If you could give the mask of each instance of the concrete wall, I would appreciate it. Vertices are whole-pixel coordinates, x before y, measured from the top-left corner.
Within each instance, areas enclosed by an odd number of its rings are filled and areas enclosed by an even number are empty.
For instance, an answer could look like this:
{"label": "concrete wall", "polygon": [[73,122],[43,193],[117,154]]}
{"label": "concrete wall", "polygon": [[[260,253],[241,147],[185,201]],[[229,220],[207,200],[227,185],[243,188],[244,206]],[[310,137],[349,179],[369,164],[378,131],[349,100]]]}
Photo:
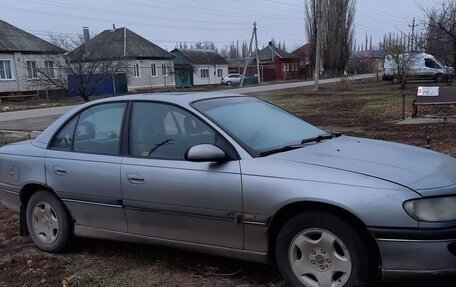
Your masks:
{"label": "concrete wall", "polygon": [[[195,86],[198,85],[205,85],[220,84],[223,77],[227,75],[228,73],[228,65],[226,64],[224,65],[195,65],[195,71],[193,75],[193,83]],[[209,69],[209,77],[207,78],[201,78],[201,69]],[[218,68],[223,70],[222,77],[218,77],[217,72]]]}
{"label": "concrete wall", "polygon": [[[128,85],[129,91],[137,89],[143,89],[157,87],[175,87],[174,69],[174,65],[173,60],[131,60],[128,65],[130,69]],[[168,75],[164,75],[162,72],[162,64],[167,64],[167,69]],[[139,71],[140,69],[139,77],[135,75],[134,66],[135,64],[139,65]],[[154,77],[152,74],[152,64],[155,64],[156,70],[156,74]]]}

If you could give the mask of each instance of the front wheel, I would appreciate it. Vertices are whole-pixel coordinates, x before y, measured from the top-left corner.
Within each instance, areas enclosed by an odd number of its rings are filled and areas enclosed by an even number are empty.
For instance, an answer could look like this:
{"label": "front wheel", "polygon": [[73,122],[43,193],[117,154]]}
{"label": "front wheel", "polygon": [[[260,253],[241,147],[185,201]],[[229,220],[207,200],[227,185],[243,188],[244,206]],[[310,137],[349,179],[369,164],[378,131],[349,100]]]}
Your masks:
{"label": "front wheel", "polygon": [[232,84],[231,80],[230,82],[229,80],[226,84],[227,86],[231,86]]}
{"label": "front wheel", "polygon": [[27,205],[26,218],[27,226],[31,237],[35,245],[42,250],[50,252],[62,252],[69,242],[72,236],[72,224],[68,213],[61,201],[52,194],[50,192],[42,190],[43,191],[38,191],[32,195]]}
{"label": "front wheel", "polygon": [[366,243],[354,228],[346,222],[333,215],[319,212],[310,212],[295,216],[284,225],[277,238],[275,252],[278,269],[288,286],[299,287],[341,287],[345,286],[356,287],[363,287],[368,286],[373,268],[372,260],[369,256],[369,251]]}

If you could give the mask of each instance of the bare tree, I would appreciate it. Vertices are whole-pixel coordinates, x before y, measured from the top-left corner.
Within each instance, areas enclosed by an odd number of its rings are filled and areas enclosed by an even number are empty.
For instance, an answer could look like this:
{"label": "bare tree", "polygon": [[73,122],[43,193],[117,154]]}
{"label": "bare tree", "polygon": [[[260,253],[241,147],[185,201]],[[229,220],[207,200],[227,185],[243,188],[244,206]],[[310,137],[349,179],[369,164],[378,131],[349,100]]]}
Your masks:
{"label": "bare tree", "polygon": [[[420,7],[428,20],[428,25],[427,50],[435,55],[448,64],[456,65],[456,4],[454,0],[441,0],[436,7],[426,9],[420,5]],[[447,56],[451,54],[451,58]]]}
{"label": "bare tree", "polygon": [[[316,37],[316,26],[317,20],[316,1],[321,1],[321,35],[322,42],[321,46],[322,52],[323,66],[327,72],[332,76],[342,74],[346,67],[351,53],[351,49],[354,37],[354,28],[355,6],[356,0],[306,0],[306,27],[308,39],[312,46],[312,61],[314,61]],[[312,62],[313,67],[316,64]]]}
{"label": "bare tree", "polygon": [[390,66],[393,70],[394,78],[395,76],[396,81],[400,81],[401,85],[401,90],[405,90],[407,79],[407,77],[411,70],[414,63],[416,54],[414,53],[408,53],[407,46],[401,40],[397,40],[389,43],[385,44],[385,49],[387,54],[385,60]]}
{"label": "bare tree", "polygon": [[[130,70],[125,60],[117,59],[109,55],[104,55],[103,59],[94,59],[92,56],[93,49],[86,47],[83,43],[82,36],[75,39],[62,35],[50,37],[51,42],[67,50],[72,50],[74,51],[63,54],[45,56],[44,62],[46,67],[37,68],[37,81],[40,85],[67,90],[72,87],[71,92],[76,94],[81,97],[87,102],[89,99],[106,79],[114,77],[116,73],[121,73],[130,74]],[[71,81],[71,87],[68,85]]]}

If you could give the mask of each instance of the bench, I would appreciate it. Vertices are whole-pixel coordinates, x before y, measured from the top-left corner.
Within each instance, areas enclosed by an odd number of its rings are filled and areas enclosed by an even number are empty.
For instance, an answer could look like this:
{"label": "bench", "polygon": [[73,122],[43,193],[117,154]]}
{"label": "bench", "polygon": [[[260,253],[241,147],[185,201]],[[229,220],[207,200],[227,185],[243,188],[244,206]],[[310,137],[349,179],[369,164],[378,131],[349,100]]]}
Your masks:
{"label": "bench", "polygon": [[416,117],[418,113],[418,106],[431,105],[452,105],[456,104],[456,86],[442,86],[440,87],[418,87],[417,93],[412,105],[413,110],[412,119]]}

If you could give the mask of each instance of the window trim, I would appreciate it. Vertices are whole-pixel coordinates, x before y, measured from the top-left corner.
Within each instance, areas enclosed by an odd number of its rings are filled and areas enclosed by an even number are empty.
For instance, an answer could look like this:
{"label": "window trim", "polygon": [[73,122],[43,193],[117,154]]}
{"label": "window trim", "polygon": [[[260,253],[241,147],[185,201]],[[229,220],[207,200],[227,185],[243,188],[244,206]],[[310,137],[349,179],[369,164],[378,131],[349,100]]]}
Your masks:
{"label": "window trim", "polygon": [[[4,59],[0,58],[0,62],[9,62],[10,71],[11,75],[11,78],[8,78],[6,77],[4,79],[0,78],[0,81],[14,81],[16,80],[14,71],[13,66],[13,62],[15,62],[11,59]],[[3,66],[5,72],[5,76],[6,76],[6,71],[5,66]]]}
{"label": "window trim", "polygon": [[[200,78],[203,79],[209,79],[209,68],[201,68],[200,71]],[[207,76],[205,77],[203,77],[203,71],[207,71]]]}
{"label": "window trim", "polygon": [[134,63],[133,66],[133,74],[135,79],[137,79],[141,78],[140,64],[138,63]]}
{"label": "window trim", "polygon": [[156,63],[151,63],[151,77],[155,78],[158,77],[157,69],[156,65],[157,67]]}
{"label": "window trim", "polygon": [[56,68],[54,64],[55,64],[55,61],[49,60],[45,60],[43,61],[44,65],[44,71],[46,74],[50,71],[52,70],[48,67],[46,67],[46,63],[52,63],[52,65],[53,77],[52,77],[49,75],[48,75],[50,79],[55,79],[59,78],[57,76]]}
{"label": "window trim", "polygon": [[[27,74],[27,79],[31,81],[33,80],[37,80],[38,78],[38,61],[36,60],[27,60],[25,61]],[[31,76],[30,78],[29,71],[28,63],[33,63],[35,63],[35,73],[33,73],[33,68],[32,64],[31,65]]]}
{"label": "window trim", "polygon": [[[169,76],[168,69],[168,63],[161,63],[161,67],[162,77],[167,77]],[[166,73],[163,73],[164,72]]]}
{"label": "window trim", "polygon": [[[217,77],[219,78],[223,78],[223,68],[217,68]],[[219,76],[219,70],[221,72]]]}
{"label": "window trim", "polygon": [[166,105],[178,108],[186,112],[192,116],[196,118],[205,124],[213,131],[216,138],[216,141],[219,140],[225,143],[224,145],[230,150],[226,150],[225,148],[220,147],[227,155],[228,161],[237,161],[241,159],[239,153],[232,143],[215,128],[214,129],[214,124],[212,121],[204,119],[193,111],[187,108],[182,106],[175,103],[155,100],[130,100],[128,108],[128,118],[125,118],[124,122],[124,126],[125,134],[122,134],[123,138],[121,142],[126,144],[122,145],[123,149],[123,157],[136,159],[170,161],[187,162],[189,161],[179,159],[159,158],[147,158],[138,156],[130,155],[130,124],[132,116],[133,105],[136,103],[152,103]]}
{"label": "window trim", "polygon": [[[123,141],[124,133],[124,124],[126,121],[126,116],[129,111],[131,101],[127,101],[123,100],[124,101],[114,101],[98,103],[84,108],[80,110],[75,114],[70,117],[55,131],[50,139],[47,144],[46,149],[53,151],[73,153],[82,154],[91,154],[105,156],[110,156],[119,157],[123,156],[123,152],[124,148],[123,146],[124,140]],[[117,154],[111,154],[90,152],[78,151],[74,151],[74,143],[75,133],[80,119],[80,115],[84,112],[89,109],[100,105],[111,104],[116,104],[119,103],[124,103],[125,107],[121,121],[121,129],[119,134],[120,138],[119,139],[119,149]],[[76,124],[73,133],[73,141],[70,150],[58,150],[52,148],[52,144],[55,138],[60,132],[64,128],[75,118],[77,118]]]}

